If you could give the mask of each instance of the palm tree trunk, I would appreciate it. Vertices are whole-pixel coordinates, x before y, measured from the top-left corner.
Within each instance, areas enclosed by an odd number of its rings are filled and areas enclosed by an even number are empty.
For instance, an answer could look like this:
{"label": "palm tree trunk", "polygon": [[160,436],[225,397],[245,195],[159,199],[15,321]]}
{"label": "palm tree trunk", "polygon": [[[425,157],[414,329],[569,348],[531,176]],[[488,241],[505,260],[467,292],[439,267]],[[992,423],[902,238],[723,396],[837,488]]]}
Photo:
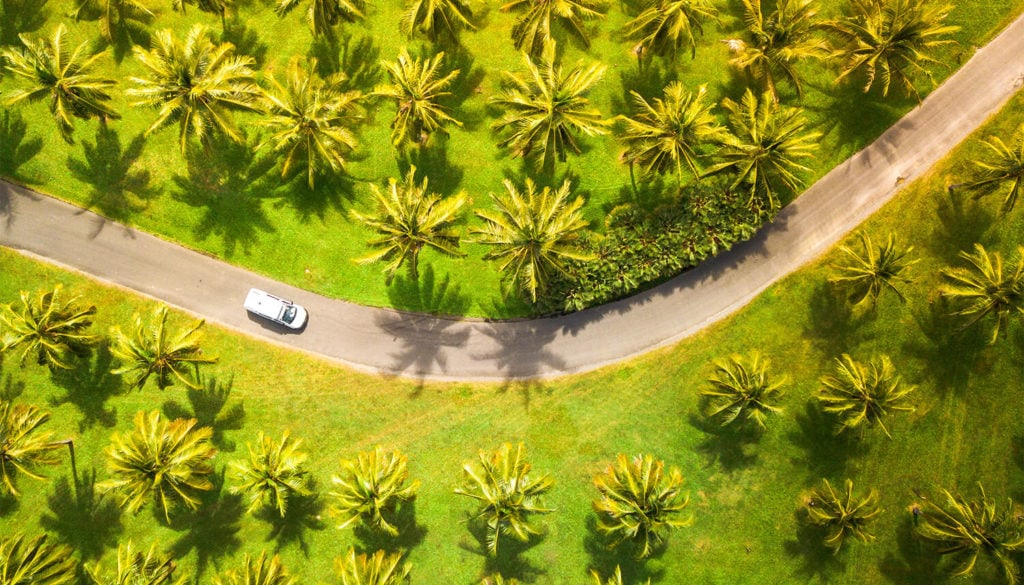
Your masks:
{"label": "palm tree trunk", "polygon": [[73,440],[71,437],[60,441],[56,441],[53,445],[65,445],[68,447],[70,455],[70,460],[74,482],[77,497],[77,490],[79,482],[77,471],[76,459]]}
{"label": "palm tree trunk", "polygon": [[635,178],[634,163],[632,160],[629,165],[629,169],[632,188],[635,196],[639,197],[638,189],[637,184]]}

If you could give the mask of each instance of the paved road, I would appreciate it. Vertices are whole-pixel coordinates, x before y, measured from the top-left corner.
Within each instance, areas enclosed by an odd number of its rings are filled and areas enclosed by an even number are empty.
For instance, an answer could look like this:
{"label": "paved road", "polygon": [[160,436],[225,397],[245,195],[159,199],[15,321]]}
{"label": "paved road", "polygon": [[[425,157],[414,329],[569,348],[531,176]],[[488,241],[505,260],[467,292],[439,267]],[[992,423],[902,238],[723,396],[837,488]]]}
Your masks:
{"label": "paved road", "polygon": [[[460,321],[365,307],[333,300],[284,285],[0,180],[0,244],[161,300],[253,336],[321,355],[362,371],[426,379],[457,380],[503,380],[543,378],[596,369],[676,342],[743,307],[772,283],[820,255],[892,197],[902,183],[917,178],[1004,104],[1024,81],[1024,16],[1020,17],[923,102],[871,145],[818,181],[754,239],[652,290],[605,306],[562,317],[508,322]],[[248,316],[241,306],[249,286],[270,290],[308,306],[312,318],[300,335],[270,327]]]}

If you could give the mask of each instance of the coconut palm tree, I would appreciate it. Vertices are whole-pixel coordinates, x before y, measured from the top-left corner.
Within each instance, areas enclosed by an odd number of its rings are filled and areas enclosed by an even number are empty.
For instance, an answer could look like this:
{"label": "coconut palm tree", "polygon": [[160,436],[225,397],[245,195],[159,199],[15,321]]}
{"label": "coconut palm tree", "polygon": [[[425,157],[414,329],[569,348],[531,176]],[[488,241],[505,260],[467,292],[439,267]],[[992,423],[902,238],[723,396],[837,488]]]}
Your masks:
{"label": "coconut palm tree", "polygon": [[118,545],[116,566],[113,572],[104,570],[99,563],[85,565],[85,572],[94,585],[184,585],[188,580],[186,576],[175,577],[176,564],[170,557],[156,552],[156,545],[152,545],[145,553],[134,549],[132,541]]}
{"label": "coconut palm tree", "polygon": [[875,537],[870,530],[870,524],[882,511],[878,505],[878,493],[872,489],[867,495],[855,496],[853,482],[847,479],[841,492],[837,492],[826,478],[821,487],[815,488],[805,500],[804,507],[809,523],[826,528],[824,544],[837,554],[847,537],[852,537],[863,542],[872,542]]}
{"label": "coconut palm tree", "polygon": [[458,30],[465,28],[472,30],[477,29],[471,21],[472,11],[468,2],[464,0],[406,0],[405,11],[400,22],[401,31],[411,37],[416,31],[420,31],[432,40],[438,40],[442,34],[447,33],[453,39],[457,39]]}
{"label": "coconut palm tree", "polygon": [[977,192],[975,199],[1004,190],[1005,194],[1000,210],[1001,215],[1012,211],[1024,186],[1024,125],[1021,125],[1011,139],[1009,147],[999,136],[992,136],[981,142],[988,148],[990,157],[973,160],[974,172],[968,181],[958,186]]}
{"label": "coconut palm tree", "polygon": [[566,161],[566,149],[581,153],[573,134],[578,132],[590,136],[606,134],[606,122],[601,119],[601,113],[591,105],[585,94],[603,75],[605,67],[597,62],[585,67],[582,62],[567,71],[555,63],[555,46],[553,42],[547,46],[539,63],[529,56],[524,56],[526,71],[517,73],[506,72],[508,86],[490,102],[503,108],[506,112],[491,126],[500,131],[508,131],[509,135],[498,144],[502,147],[509,147],[513,157],[534,157],[542,170],[553,171],[555,160]]}
{"label": "coconut palm tree", "polygon": [[393,519],[399,503],[412,500],[419,485],[419,480],[408,483],[407,457],[398,450],[386,452],[379,446],[372,451],[359,453],[355,460],[341,460],[341,474],[331,476],[336,489],[328,494],[334,501],[330,512],[340,520],[339,528],[345,528],[360,522],[377,531],[396,537],[400,532]]}
{"label": "coconut palm tree", "polygon": [[727,110],[731,135],[726,138],[717,154],[722,161],[710,167],[704,174],[709,175],[728,170],[736,174],[733,188],[744,185],[749,188],[752,199],[759,198],[772,210],[781,207],[777,191],[783,186],[794,192],[803,185],[796,172],[809,170],[797,162],[798,159],[811,157],[817,148],[816,140],[821,133],[805,131],[806,122],[800,109],[777,105],[767,92],[759,98],[748,88],[739,104],[726,97],[722,106]]}
{"label": "coconut palm tree", "polygon": [[295,167],[306,166],[308,188],[315,189],[315,177],[327,169],[334,173],[342,172],[350,153],[359,145],[352,128],[358,117],[355,111],[362,94],[357,90],[345,90],[346,77],[342,72],[322,79],[317,73],[317,59],[310,59],[308,64],[296,55],[289,62],[283,84],[271,73],[267,75],[271,89],[265,93],[265,107],[269,116],[259,121],[259,125],[270,128],[272,133],[260,146],[271,143],[275,152],[284,154],[281,171],[282,178],[286,178]]}
{"label": "coconut palm tree", "polygon": [[902,274],[918,260],[908,260],[907,256],[913,251],[913,246],[898,248],[894,234],[890,233],[884,246],[875,247],[869,235],[862,231],[858,233],[863,249],[856,250],[850,246],[843,245],[838,249],[845,254],[845,262],[833,265],[836,272],[829,280],[831,284],[847,289],[849,293],[849,301],[856,305],[868,300],[874,305],[880,293],[884,290],[892,290],[902,302],[906,302],[906,298],[895,284],[913,282]]}
{"label": "coconut palm tree", "polygon": [[906,95],[914,94],[921,98],[914,85],[913,75],[920,73],[935,81],[925,66],[939,63],[931,54],[938,47],[956,42],[947,36],[960,28],[942,23],[955,6],[930,0],[851,0],[853,14],[824,24],[839,39],[830,59],[842,63],[837,82],[856,74],[865,77],[864,92],[868,92],[878,79],[883,96],[887,95],[893,83],[902,88]]}
{"label": "coconut palm tree", "polygon": [[129,40],[148,35],[147,26],[155,16],[143,0],[83,0],[71,14],[77,20],[81,19],[84,13],[94,14],[98,11],[101,37],[108,42],[114,42],[115,36],[126,35]]}
{"label": "coconut palm tree", "polygon": [[583,29],[584,21],[603,18],[599,4],[592,0],[510,0],[500,8],[503,12],[512,11],[522,12],[513,25],[511,33],[515,49],[536,56],[545,51],[546,45],[554,39],[551,28],[552,22],[556,21],[560,22],[583,42],[589,48],[589,40],[586,33]]}
{"label": "coconut palm tree", "polygon": [[302,466],[308,455],[299,449],[303,441],[292,439],[287,430],[280,441],[276,441],[260,433],[255,447],[248,443],[249,461],[231,462],[236,483],[230,489],[231,493],[242,495],[247,507],[247,513],[253,513],[261,509],[273,509],[283,518],[286,514],[289,499],[294,496],[303,496],[311,494],[307,487],[308,475]]}
{"label": "coconut palm tree", "polygon": [[194,136],[207,145],[214,132],[221,132],[239,144],[244,139],[234,124],[229,113],[234,109],[257,110],[262,94],[254,80],[253,58],[234,54],[235,47],[230,43],[213,44],[206,27],[198,24],[191,28],[183,44],[175,38],[170,28],[156,32],[151,50],[133,47],[133,53],[150,76],[129,78],[139,87],[130,89],[125,93],[139,98],[134,104],[158,108],[157,118],[146,131],[147,135],[176,121],[179,126],[179,147],[184,154],[190,137]]}
{"label": "coconut palm tree", "polygon": [[17,476],[22,475],[35,479],[44,479],[37,471],[41,466],[57,464],[60,460],[55,451],[61,444],[52,442],[50,432],[36,432],[51,416],[34,405],[19,404],[0,398],[0,494],[16,496],[20,495],[15,486]]}
{"label": "coconut palm tree", "polygon": [[743,0],[745,11],[744,18],[751,41],[742,44],[730,63],[744,71],[753,79],[762,85],[777,104],[780,98],[777,85],[779,78],[789,80],[801,98],[803,93],[800,77],[795,67],[800,61],[810,59],[824,59],[828,53],[827,44],[815,34],[820,27],[815,19],[817,14],[814,0],[778,0],[775,11],[765,16],[761,0]]}
{"label": "coconut palm tree", "polygon": [[296,580],[287,573],[280,561],[280,557],[276,554],[269,559],[264,551],[255,559],[246,554],[241,570],[231,569],[217,576],[213,580],[214,585],[295,585]]}
{"label": "coconut palm tree", "polygon": [[415,59],[410,56],[403,46],[396,62],[382,61],[382,65],[391,78],[391,83],[377,86],[372,95],[393,99],[397,109],[391,135],[393,145],[400,149],[409,144],[425,144],[434,131],[446,133],[444,126],[450,123],[461,126],[461,122],[451,116],[448,109],[438,101],[452,94],[447,90],[461,72],[457,69],[442,75],[442,65],[445,53],[440,51],[433,58]]}
{"label": "coconut palm tree", "polygon": [[959,308],[952,314],[967,317],[966,328],[990,316],[995,321],[989,343],[994,344],[1001,334],[1005,337],[1011,316],[1024,314],[1024,247],[1018,247],[1014,258],[1010,260],[1011,267],[1004,272],[1002,257],[998,252],[989,253],[981,244],[976,243],[973,253],[962,251],[959,256],[968,262],[969,267],[948,267],[939,271],[948,283],[940,287],[941,294],[953,301]]}
{"label": "coconut palm tree", "polygon": [[138,412],[134,419],[134,427],[130,432],[116,433],[105,451],[111,478],[96,485],[100,491],[117,493],[120,497],[119,506],[135,514],[151,499],[168,522],[173,509],[180,505],[193,510],[201,504],[198,492],[210,490],[214,485],[206,478],[214,472],[210,460],[216,452],[209,442],[213,435],[211,427],[198,427],[196,419],[177,419],[169,422],[155,410],[149,413]]}
{"label": "coconut palm tree", "polygon": [[949,555],[954,563],[952,570],[954,576],[968,575],[973,572],[979,558],[984,555],[995,560],[1002,569],[1009,585],[1014,585],[1019,582],[1019,572],[1016,557],[1024,547],[1024,526],[1019,519],[1018,507],[1009,499],[1005,507],[1000,507],[995,500],[988,498],[982,485],[978,483],[980,499],[968,499],[943,490],[944,500],[922,500],[919,506],[921,520],[917,526],[917,532],[922,538],[935,544],[940,555]]}
{"label": "coconut palm tree", "polygon": [[61,135],[67,143],[73,144],[74,118],[85,119],[98,118],[102,121],[121,117],[105,103],[112,98],[106,91],[117,84],[115,80],[91,74],[90,71],[103,53],[88,54],[88,43],[84,42],[71,51],[66,35],[68,29],[60,23],[49,38],[34,40],[24,35],[19,35],[23,48],[19,50],[8,48],[0,52],[0,57],[7,60],[6,69],[16,76],[27,80],[32,86],[26,89],[16,89],[8,94],[4,104],[11,105],[26,100],[32,102],[47,99]]}
{"label": "coconut palm tree", "polygon": [[855,361],[848,353],[835,360],[835,373],[824,376],[821,380],[822,386],[817,397],[825,412],[832,413],[838,418],[837,434],[843,431],[859,427],[863,424],[868,427],[879,426],[888,437],[892,438],[883,420],[898,411],[911,412],[915,409],[906,403],[909,396],[916,388],[902,383],[887,355],[874,358],[866,364]]}
{"label": "coconut palm tree", "polygon": [[[616,565],[615,571],[605,580],[603,580],[597,571],[591,571],[592,583],[594,585],[624,585],[620,566]],[[645,584],[650,585],[650,580],[649,578]]]}
{"label": "coconut palm tree", "polygon": [[501,194],[489,193],[498,210],[475,210],[476,215],[485,222],[483,227],[471,230],[476,236],[475,241],[492,247],[483,258],[499,261],[498,267],[512,287],[528,295],[532,302],[536,302],[538,291],[542,291],[555,273],[567,273],[564,260],[587,260],[591,258],[574,246],[580,233],[588,224],[581,211],[584,202],[582,196],[570,201],[571,184],[567,179],[557,191],[545,186],[539,193],[533,181],[527,177],[522,193],[510,179],[504,180],[505,192]]}
{"label": "coconut palm tree", "polygon": [[514,578],[504,578],[500,573],[485,577],[480,583],[480,585],[520,585],[520,581]]}
{"label": "coconut palm tree", "polygon": [[[203,357],[199,343],[200,331],[206,320],[198,320],[191,327],[176,334],[167,327],[168,308],[161,304],[155,309],[152,322],[148,327],[144,323],[140,314],[134,314],[134,326],[131,334],[125,334],[118,326],[111,329],[112,340],[111,353],[122,364],[111,372],[117,375],[129,375],[128,383],[131,389],[141,389],[152,376],[161,391],[178,381],[190,388],[201,389],[198,373],[199,364],[217,363],[217,358]],[[188,373],[188,368],[193,368],[193,374]]]}
{"label": "coconut palm tree", "polygon": [[21,347],[20,363],[24,365],[29,354],[35,354],[38,365],[46,365],[52,369],[74,369],[72,357],[85,357],[90,347],[99,341],[99,337],[88,332],[92,324],[92,317],[96,312],[95,306],[83,307],[77,304],[78,298],[62,299],[62,285],[58,285],[51,291],[33,295],[25,291],[20,292],[20,305],[12,303],[0,307],[0,355]]}
{"label": "coconut palm tree", "polygon": [[[313,35],[319,37],[333,38],[334,34],[333,27],[343,22],[353,22],[363,19],[366,6],[365,0],[309,0],[305,18]],[[282,18],[299,5],[302,0],[278,0],[274,11]]]}
{"label": "coconut palm tree", "polygon": [[354,548],[350,548],[345,556],[335,559],[335,568],[341,579],[341,585],[398,585],[409,582],[410,578],[411,564],[402,561],[402,553],[387,554],[385,550],[379,550],[371,555],[365,554],[357,555]]}
{"label": "coconut palm tree", "polygon": [[714,362],[714,371],[708,379],[710,387],[701,391],[708,403],[706,414],[710,418],[719,420],[721,425],[725,426],[741,418],[752,421],[761,429],[765,429],[768,416],[780,414],[784,411],[775,404],[784,393],[781,389],[786,379],[772,380],[768,373],[769,361],[761,358],[755,351],[748,357],[733,355],[726,360],[718,360]]}
{"label": "coconut palm tree", "polygon": [[618,159],[630,165],[631,177],[634,166],[639,166],[643,174],[663,174],[671,170],[676,173],[681,184],[684,169],[698,180],[703,172],[697,160],[707,155],[710,145],[724,140],[726,135],[713,113],[714,104],[704,99],[707,94],[706,86],[702,85],[694,92],[689,91],[681,82],[672,82],[664,88],[664,99],[655,98],[648,102],[637,92],[631,91],[637,113],[632,117],[623,119],[626,124],[625,132],[619,137],[625,148]]}
{"label": "coconut palm tree", "polygon": [[707,22],[719,22],[717,15],[718,9],[708,0],[652,0],[644,10],[635,18],[625,24],[625,38],[638,41],[632,50],[639,60],[651,53],[665,57],[673,57],[684,45],[690,48],[692,58],[695,57],[696,43],[693,33],[703,34],[703,25]]}
{"label": "coconut palm tree", "polygon": [[594,478],[593,482],[601,496],[592,503],[599,517],[597,531],[610,539],[610,547],[616,547],[627,541],[635,545],[637,558],[644,559],[665,543],[668,530],[692,524],[692,517],[684,518],[679,517],[689,504],[689,496],[682,491],[683,478],[679,468],[672,467],[666,476],[664,461],[654,459],[652,455],[640,455],[630,458],[620,453],[614,463],[608,465],[605,471]]}
{"label": "coconut palm tree", "polygon": [[528,460],[525,446],[521,442],[515,447],[507,442],[492,454],[482,450],[478,454],[478,464],[468,463],[463,464],[464,482],[454,493],[472,498],[478,505],[472,517],[485,523],[486,529],[486,546],[489,556],[497,555],[501,537],[508,535],[522,542],[528,542],[531,535],[540,534],[530,523],[531,515],[548,513],[554,510],[543,505],[543,495],[550,490],[555,481],[548,475],[531,475],[532,467]]}
{"label": "coconut palm tree", "polygon": [[30,584],[35,585],[63,585],[77,583],[77,562],[74,556],[74,552],[69,546],[46,543],[47,536],[43,534],[26,543],[21,533],[0,537],[0,583],[14,585]]}
{"label": "coconut palm tree", "polygon": [[468,202],[467,196],[461,192],[446,198],[428,191],[428,177],[424,176],[422,182],[417,183],[415,176],[416,167],[411,165],[403,183],[394,178],[389,178],[388,187],[383,191],[375,185],[371,185],[371,190],[377,205],[375,213],[362,213],[353,209],[350,213],[351,217],[375,231],[379,236],[368,243],[379,250],[356,261],[363,263],[385,261],[386,284],[390,285],[395,275],[404,263],[408,262],[409,270],[413,280],[418,279],[418,255],[425,248],[433,249],[445,255],[455,257],[465,255],[458,249],[460,237],[453,224],[458,221],[462,209]]}

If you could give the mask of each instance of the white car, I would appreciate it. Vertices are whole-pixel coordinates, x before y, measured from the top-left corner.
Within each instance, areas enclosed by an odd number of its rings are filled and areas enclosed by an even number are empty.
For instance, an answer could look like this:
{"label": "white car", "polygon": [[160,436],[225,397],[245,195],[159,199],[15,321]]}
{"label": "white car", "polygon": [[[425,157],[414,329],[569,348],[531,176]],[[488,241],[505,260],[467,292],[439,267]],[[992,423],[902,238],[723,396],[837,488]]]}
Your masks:
{"label": "white car", "polygon": [[301,306],[258,289],[251,288],[245,300],[244,306],[247,311],[277,323],[293,329],[300,329],[305,325],[307,318],[307,311]]}

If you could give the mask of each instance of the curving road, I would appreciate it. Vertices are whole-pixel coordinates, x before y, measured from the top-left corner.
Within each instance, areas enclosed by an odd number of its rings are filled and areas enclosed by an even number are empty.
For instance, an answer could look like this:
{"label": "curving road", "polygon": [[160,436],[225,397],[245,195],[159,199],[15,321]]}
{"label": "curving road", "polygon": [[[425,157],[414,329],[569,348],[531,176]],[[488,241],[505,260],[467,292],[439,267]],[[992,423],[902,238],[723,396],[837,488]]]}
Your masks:
{"label": "curving road", "polygon": [[[156,298],[228,327],[262,339],[317,354],[362,371],[426,379],[486,381],[543,378],[588,371],[677,342],[741,308],[771,284],[820,255],[890,199],[904,182],[917,178],[996,111],[1024,84],[1024,15],[1008,27],[915,109],[871,144],[817,182],[754,239],[662,285],[628,299],[567,316],[533,320],[498,322],[446,319],[354,305],[284,285],[23,188],[0,180],[0,244]],[[268,326],[248,316],[241,305],[249,287],[268,289],[309,307],[311,318],[308,327],[298,335]]]}

